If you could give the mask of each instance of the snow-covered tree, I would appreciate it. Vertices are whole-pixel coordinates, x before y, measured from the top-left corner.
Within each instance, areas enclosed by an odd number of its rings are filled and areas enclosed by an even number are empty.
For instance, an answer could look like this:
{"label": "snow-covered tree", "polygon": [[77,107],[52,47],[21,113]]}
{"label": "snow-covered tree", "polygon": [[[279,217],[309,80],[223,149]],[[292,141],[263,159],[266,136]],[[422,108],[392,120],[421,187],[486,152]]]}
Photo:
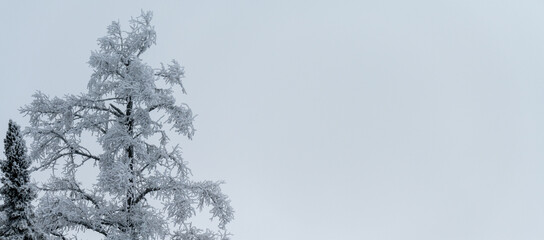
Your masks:
{"label": "snow-covered tree", "polygon": [[20,128],[17,124],[10,120],[8,125],[8,129],[4,143],[4,147],[6,158],[5,160],[0,160],[0,167],[2,174],[0,192],[4,201],[0,208],[2,212],[0,219],[0,239],[25,240],[32,240],[37,239],[40,235],[35,226],[33,218],[33,213],[32,200],[36,198],[36,194],[30,183],[30,173],[29,168],[31,164],[31,160],[26,155],[26,147],[25,142],[21,135]]}
{"label": "snow-covered tree", "polygon": [[[52,98],[40,92],[35,93],[33,103],[22,108],[21,112],[30,117],[28,133],[33,139],[31,157],[37,161],[41,170],[50,169],[55,173],[48,182],[40,188],[46,192],[36,211],[45,231],[55,236],[65,237],[68,230],[91,230],[103,235],[105,239],[226,239],[225,225],[233,219],[233,212],[228,198],[220,189],[221,182],[209,181],[193,181],[189,179],[191,173],[181,155],[180,147],[176,144],[171,144],[166,129],[172,130],[191,139],[195,131],[193,124],[193,113],[187,104],[177,104],[174,95],[176,86],[185,94],[182,82],[184,70],[174,59],[170,64],[154,69],[142,61],[142,54],[155,44],[156,34],[151,22],[152,12],[143,12],[140,16],[130,20],[129,31],[122,31],[119,22],[113,22],[107,29],[107,36],[98,39],[99,50],[91,53],[89,63],[94,71],[88,84],[88,93]],[[189,223],[190,218],[204,208],[209,209],[212,218],[218,221],[218,230],[199,230]],[[78,173],[90,167],[98,168],[98,175],[92,187],[86,187],[78,177]],[[100,147],[86,145],[89,135],[93,136]],[[151,204],[150,199],[161,204]]]}

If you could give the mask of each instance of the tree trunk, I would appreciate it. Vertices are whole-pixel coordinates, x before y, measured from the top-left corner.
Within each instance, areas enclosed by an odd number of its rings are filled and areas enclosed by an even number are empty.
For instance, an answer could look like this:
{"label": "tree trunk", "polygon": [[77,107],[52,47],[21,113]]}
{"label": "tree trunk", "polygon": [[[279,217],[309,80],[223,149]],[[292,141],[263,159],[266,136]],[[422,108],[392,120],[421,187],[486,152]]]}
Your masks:
{"label": "tree trunk", "polygon": [[[129,183],[129,187],[127,190],[126,202],[127,206],[127,217],[128,231],[131,235],[130,239],[135,240],[139,239],[136,230],[136,226],[134,222],[134,218],[132,214],[135,201],[134,171],[134,147],[131,145],[129,145],[126,151],[127,151],[128,161],[128,165],[130,173]],[[127,127],[128,134],[133,137],[134,118],[131,116],[133,107],[133,100],[129,96],[126,111],[126,121],[125,123]]]}

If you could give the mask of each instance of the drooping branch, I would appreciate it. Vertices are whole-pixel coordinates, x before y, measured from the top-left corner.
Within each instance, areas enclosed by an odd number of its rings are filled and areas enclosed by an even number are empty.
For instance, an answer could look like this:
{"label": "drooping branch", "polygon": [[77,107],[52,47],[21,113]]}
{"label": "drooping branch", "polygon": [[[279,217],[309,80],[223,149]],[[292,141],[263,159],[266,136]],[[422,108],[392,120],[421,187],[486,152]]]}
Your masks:
{"label": "drooping branch", "polygon": [[[70,149],[72,153],[89,158],[99,161],[100,161],[100,158],[89,153],[86,153],[79,150],[72,146],[64,136],[59,133],[56,132],[52,130],[48,132],[52,134],[53,134],[63,141]],[[82,148],[81,146],[78,147]]]}
{"label": "drooping branch", "polygon": [[54,185],[49,187],[46,186],[40,187],[41,190],[49,192],[66,191],[71,191],[77,193],[80,197],[81,195],[81,199],[86,200],[90,202],[94,205],[94,207],[98,209],[102,208],[99,203],[99,200],[95,199],[92,195],[87,193],[82,189],[81,189],[77,183],[73,182],[74,180],[70,181],[66,179],[59,179],[53,178],[53,182],[52,182],[48,185]]}
{"label": "drooping branch", "polygon": [[90,230],[94,231],[103,235],[107,237],[108,235],[107,231],[97,224],[93,224],[89,222],[81,220],[75,219],[71,219],[64,215],[65,214],[60,213],[60,217],[61,217],[66,221],[70,223],[82,226]]}

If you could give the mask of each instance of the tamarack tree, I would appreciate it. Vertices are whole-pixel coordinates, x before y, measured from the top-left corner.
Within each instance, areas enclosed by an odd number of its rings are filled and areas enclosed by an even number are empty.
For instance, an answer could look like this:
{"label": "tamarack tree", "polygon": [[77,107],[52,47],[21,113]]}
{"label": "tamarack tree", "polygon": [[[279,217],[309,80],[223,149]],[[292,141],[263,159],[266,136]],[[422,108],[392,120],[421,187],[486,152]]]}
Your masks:
{"label": "tamarack tree", "polygon": [[[61,174],[56,173],[40,188],[46,192],[41,198],[36,213],[43,230],[52,236],[65,239],[68,231],[91,230],[103,235],[105,239],[228,239],[225,225],[233,219],[233,212],[228,198],[220,189],[221,182],[209,181],[193,181],[189,179],[191,173],[181,156],[180,147],[171,145],[167,132],[163,129],[168,128],[191,139],[195,132],[192,111],[187,104],[177,104],[173,95],[175,86],[185,93],[182,81],[184,70],[174,59],[169,65],[154,69],[142,61],[141,56],[155,43],[156,34],[151,22],[152,12],[143,12],[140,16],[130,20],[130,31],[122,31],[119,22],[113,22],[107,29],[107,36],[98,39],[99,50],[91,53],[89,63],[93,70],[88,86],[88,93],[51,98],[40,92],[34,94],[32,103],[22,108],[21,112],[30,117],[30,127],[26,130],[33,139],[31,157],[37,161],[40,170],[52,170],[61,167]],[[218,220],[218,230],[201,230],[188,223],[189,219],[205,207],[209,209],[213,219]],[[99,169],[95,184],[86,188],[77,178],[78,173],[90,165]],[[86,146],[82,138],[85,134],[94,136],[102,149],[97,153],[91,146]],[[160,207],[150,204],[149,199],[160,202]]]}

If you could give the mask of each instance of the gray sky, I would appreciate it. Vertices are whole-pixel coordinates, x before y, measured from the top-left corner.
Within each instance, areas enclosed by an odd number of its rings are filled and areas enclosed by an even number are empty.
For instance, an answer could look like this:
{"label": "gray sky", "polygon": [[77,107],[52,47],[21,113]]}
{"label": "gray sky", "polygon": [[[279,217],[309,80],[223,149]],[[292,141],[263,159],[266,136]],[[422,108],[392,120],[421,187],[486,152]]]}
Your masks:
{"label": "gray sky", "polygon": [[237,240],[260,240],[401,239],[409,240],[464,239],[544,239],[544,233],[544,62],[544,3],[540,1],[274,1],[233,1],[166,1],[154,4],[135,1],[94,1],[86,3],[62,1],[2,2],[0,50],[0,132],[4,134],[10,117],[26,127],[29,122],[18,113],[18,108],[29,103],[36,89],[55,96],[85,91],[91,72],[87,62],[91,50],[97,49],[96,39],[105,35],[107,25],[118,19],[125,27],[130,16],[137,16],[141,9],[153,11],[158,43],[142,58],[153,65],[175,58],[186,67],[188,96],[179,96],[179,101],[188,103],[199,116],[196,121],[197,133],[193,141],[179,140],[196,179],[225,179],[224,190],[231,198],[237,214],[230,228]]}

